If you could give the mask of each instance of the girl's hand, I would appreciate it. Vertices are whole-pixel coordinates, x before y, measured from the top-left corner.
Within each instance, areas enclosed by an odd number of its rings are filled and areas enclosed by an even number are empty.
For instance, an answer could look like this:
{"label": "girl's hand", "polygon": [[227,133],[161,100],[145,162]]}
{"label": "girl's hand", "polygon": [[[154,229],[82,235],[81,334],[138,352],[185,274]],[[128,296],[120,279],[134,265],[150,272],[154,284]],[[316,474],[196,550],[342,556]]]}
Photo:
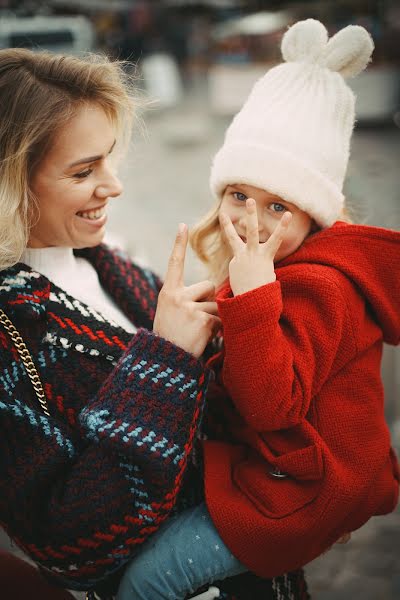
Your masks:
{"label": "girl's hand", "polygon": [[281,244],[292,216],[289,212],[285,212],[268,240],[263,243],[259,244],[258,220],[255,200],[250,198],[246,202],[246,243],[242,240],[236,231],[229,217],[225,213],[220,213],[220,222],[233,253],[233,257],[229,265],[230,286],[234,295],[241,294],[276,280],[274,268],[274,258]]}
{"label": "girl's hand", "polygon": [[183,281],[184,263],[188,238],[187,226],[181,223],[170,258],[164,284],[159,295],[153,329],[156,334],[166,339],[197,357],[201,356],[209,340],[213,338],[222,325],[218,316],[216,302],[209,300],[215,298],[215,286],[209,281],[205,281],[186,287]]}

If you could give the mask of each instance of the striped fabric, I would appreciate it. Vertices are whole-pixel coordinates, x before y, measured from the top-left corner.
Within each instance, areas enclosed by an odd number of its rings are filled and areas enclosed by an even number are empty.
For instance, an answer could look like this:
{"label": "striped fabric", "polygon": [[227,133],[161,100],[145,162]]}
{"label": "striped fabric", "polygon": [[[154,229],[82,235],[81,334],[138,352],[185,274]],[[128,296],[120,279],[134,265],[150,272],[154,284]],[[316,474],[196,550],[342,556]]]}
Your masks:
{"label": "striped fabric", "polygon": [[100,314],[59,289],[43,276],[21,264],[0,273],[0,305],[21,332],[32,354],[44,386],[51,416],[47,417],[41,412],[24,368],[6,332],[0,329],[0,392],[1,446],[0,519],[9,533],[36,562],[52,573],[61,576],[69,588],[85,589],[121,567],[169,514],[174,506],[199,423],[208,378],[200,361],[150,332],[160,283],[153,274],[134,265],[123,256],[101,246],[81,253],[93,263],[104,287],[139,330],[133,337]]}

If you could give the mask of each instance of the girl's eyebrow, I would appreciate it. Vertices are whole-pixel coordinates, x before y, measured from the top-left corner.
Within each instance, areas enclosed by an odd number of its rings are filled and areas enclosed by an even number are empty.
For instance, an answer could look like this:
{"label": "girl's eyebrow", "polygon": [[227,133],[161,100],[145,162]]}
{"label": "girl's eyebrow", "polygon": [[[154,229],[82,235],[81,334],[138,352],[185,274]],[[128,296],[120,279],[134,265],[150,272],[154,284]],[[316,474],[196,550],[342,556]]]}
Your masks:
{"label": "girl's eyebrow", "polygon": [[237,188],[244,189],[242,188],[246,185],[244,184],[228,184],[228,186],[226,187],[233,188]]}
{"label": "girl's eyebrow", "polygon": [[[291,203],[284,200],[278,196],[274,194],[264,191],[264,193],[268,194],[269,198],[270,201],[280,203],[287,205]],[[228,184],[227,188],[239,189],[237,190],[242,191],[247,195],[249,193],[246,189],[246,184]]]}
{"label": "girl's eyebrow", "polygon": [[[69,165],[68,164],[68,168],[71,168],[81,164],[87,164],[85,163],[95,162],[103,158],[103,155],[95,155],[97,156],[86,157],[74,162]],[[109,155],[112,151],[116,143],[115,139],[109,151]]]}

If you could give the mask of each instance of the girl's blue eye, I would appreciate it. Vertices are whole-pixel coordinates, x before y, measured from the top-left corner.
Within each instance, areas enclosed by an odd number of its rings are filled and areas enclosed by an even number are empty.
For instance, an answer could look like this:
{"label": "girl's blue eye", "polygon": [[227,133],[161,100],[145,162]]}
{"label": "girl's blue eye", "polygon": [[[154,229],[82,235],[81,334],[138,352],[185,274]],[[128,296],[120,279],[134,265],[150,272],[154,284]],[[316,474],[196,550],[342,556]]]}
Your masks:
{"label": "girl's blue eye", "polygon": [[93,169],[89,168],[79,173],[74,174],[73,177],[80,179],[82,179],[88,177],[93,171]]}
{"label": "girl's blue eye", "polygon": [[233,196],[239,201],[243,202],[247,200],[247,196],[244,194],[240,192],[233,192]]}
{"label": "girl's blue eye", "polygon": [[274,212],[282,212],[286,211],[286,208],[282,204],[274,202],[274,203],[271,204],[271,207]]}

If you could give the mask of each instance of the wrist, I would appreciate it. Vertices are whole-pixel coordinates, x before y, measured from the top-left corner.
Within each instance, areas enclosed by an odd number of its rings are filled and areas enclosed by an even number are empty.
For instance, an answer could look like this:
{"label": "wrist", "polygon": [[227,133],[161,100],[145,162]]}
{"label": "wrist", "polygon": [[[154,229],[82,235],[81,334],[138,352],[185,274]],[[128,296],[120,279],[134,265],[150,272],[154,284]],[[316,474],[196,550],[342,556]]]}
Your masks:
{"label": "wrist", "polygon": [[235,297],[255,290],[276,281],[276,276],[274,272],[273,274],[269,276],[262,279],[258,278],[253,280],[249,280],[235,284],[236,283],[232,283],[231,286],[232,292]]}

